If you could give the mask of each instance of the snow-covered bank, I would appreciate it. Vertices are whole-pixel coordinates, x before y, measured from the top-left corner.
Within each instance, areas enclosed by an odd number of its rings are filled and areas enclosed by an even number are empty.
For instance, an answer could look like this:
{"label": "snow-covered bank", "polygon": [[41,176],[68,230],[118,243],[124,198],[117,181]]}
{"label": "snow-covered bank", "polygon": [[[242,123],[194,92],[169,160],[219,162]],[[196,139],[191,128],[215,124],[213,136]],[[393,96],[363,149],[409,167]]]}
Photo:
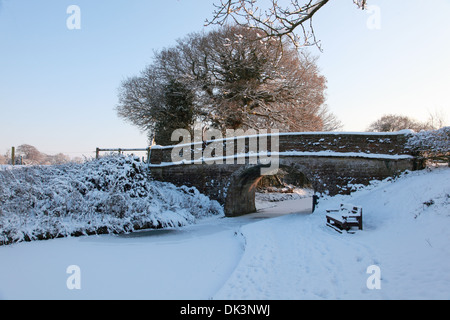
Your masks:
{"label": "snow-covered bank", "polygon": [[91,234],[122,233],[147,228],[182,226],[195,222],[199,218],[215,215],[223,215],[223,209],[218,203],[201,194],[195,188],[179,187],[170,184],[149,180],[147,165],[132,157],[107,157],[96,161],[91,161],[84,164],[70,164],[58,166],[47,166],[25,167],[13,170],[0,171],[0,244],[51,238]]}
{"label": "snow-covered bank", "polygon": [[[290,215],[245,226],[240,230],[246,244],[245,253],[234,273],[214,298],[221,299],[450,299],[450,275],[448,271],[450,264],[450,168],[410,173],[394,181],[375,182],[372,186],[363,189],[350,196],[339,196],[322,201],[314,215]],[[364,207],[365,230],[354,234],[340,234],[325,226],[325,210],[339,207],[339,203],[351,203]],[[382,285],[381,290],[371,290],[367,287],[368,269],[372,264],[380,268]]]}

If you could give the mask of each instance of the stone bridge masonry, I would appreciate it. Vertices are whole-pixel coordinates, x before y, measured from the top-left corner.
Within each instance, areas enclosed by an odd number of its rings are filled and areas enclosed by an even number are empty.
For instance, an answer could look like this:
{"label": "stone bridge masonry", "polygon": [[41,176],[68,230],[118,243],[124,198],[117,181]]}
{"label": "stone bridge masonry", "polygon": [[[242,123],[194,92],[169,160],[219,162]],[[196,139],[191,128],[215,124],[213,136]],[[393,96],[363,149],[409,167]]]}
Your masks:
{"label": "stone bridge masonry", "polygon": [[[351,185],[358,184],[368,185],[372,180],[382,180],[408,170],[424,169],[423,163],[406,146],[408,139],[408,132],[398,132],[396,133],[283,133],[257,136],[258,141],[265,140],[269,152],[274,141],[279,142],[278,151],[271,155],[278,155],[278,167],[290,175],[301,175],[307,179],[317,193],[323,193],[331,195],[351,193]],[[232,160],[228,157],[212,164],[204,159],[194,162],[173,163],[172,152],[176,146],[152,147],[150,170],[154,179],[197,188],[199,191],[222,204],[224,208],[226,216],[233,217],[255,212],[255,196],[257,183],[262,177],[260,168],[269,167],[260,161],[252,162],[248,155],[250,139],[256,136],[248,136],[189,144],[188,148],[192,155],[201,153],[214,142],[223,147],[223,155],[227,155],[226,148],[231,146],[236,153]],[[238,139],[245,139],[245,151],[237,152]],[[270,174],[277,174],[276,169]]]}

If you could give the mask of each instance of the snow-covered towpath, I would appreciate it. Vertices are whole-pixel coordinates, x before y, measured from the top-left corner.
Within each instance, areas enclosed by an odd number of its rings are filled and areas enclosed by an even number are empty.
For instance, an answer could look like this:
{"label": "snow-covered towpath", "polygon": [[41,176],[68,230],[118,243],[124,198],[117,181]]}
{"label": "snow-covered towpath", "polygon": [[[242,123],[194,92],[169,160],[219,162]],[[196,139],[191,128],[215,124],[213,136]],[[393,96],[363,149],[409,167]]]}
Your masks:
{"label": "snow-covered towpath", "polygon": [[[243,226],[240,231],[245,241],[245,252],[236,270],[214,298],[221,299],[446,299],[450,299],[450,275],[447,270],[450,266],[450,168],[411,173],[394,182],[377,182],[374,186],[362,189],[351,196],[339,196],[323,201],[314,215],[290,215]],[[351,203],[364,207],[365,230],[352,234],[340,234],[325,225],[325,209],[338,208],[340,203]],[[380,271],[380,288],[373,288],[373,266]]]}

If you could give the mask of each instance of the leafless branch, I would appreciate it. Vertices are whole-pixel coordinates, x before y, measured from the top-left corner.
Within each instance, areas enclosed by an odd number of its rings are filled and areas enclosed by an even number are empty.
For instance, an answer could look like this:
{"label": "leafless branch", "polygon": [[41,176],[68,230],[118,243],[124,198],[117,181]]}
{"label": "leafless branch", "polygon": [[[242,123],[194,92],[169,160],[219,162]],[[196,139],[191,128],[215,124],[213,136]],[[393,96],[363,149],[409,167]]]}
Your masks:
{"label": "leafless branch", "polygon": [[[279,4],[279,0],[271,0],[271,5],[265,9],[258,6],[259,0],[219,0],[220,4],[214,4],[215,8],[212,20],[207,20],[205,25],[224,25],[230,20],[235,24],[246,27],[256,29],[261,33],[261,40],[288,38],[298,47],[315,45],[320,47],[314,32],[312,21],[313,17],[321,8],[327,4],[330,0],[309,0],[305,1],[295,0],[290,0],[290,3],[286,8]],[[366,9],[367,4],[365,0],[353,0],[359,9]],[[296,33],[299,29],[300,33]]]}

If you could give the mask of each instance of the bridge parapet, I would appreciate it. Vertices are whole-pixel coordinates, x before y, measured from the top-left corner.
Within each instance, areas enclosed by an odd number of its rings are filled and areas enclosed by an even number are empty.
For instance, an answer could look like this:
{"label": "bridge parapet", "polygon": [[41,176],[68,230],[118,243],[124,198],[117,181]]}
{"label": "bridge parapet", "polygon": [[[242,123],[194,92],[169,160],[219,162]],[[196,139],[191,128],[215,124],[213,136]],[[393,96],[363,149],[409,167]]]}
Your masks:
{"label": "bridge parapet", "polygon": [[[371,156],[379,155],[388,156],[405,156],[412,155],[412,151],[407,146],[407,142],[409,138],[409,131],[402,131],[394,133],[344,133],[340,132],[320,133],[285,133],[250,136],[244,136],[193,143],[185,145],[180,144],[171,146],[156,146],[152,148],[151,157],[151,164],[155,165],[168,164],[173,162],[172,155],[173,148],[189,148],[191,153],[188,158],[193,159],[197,159],[195,155],[202,155],[205,150],[213,143],[222,145],[222,154],[225,156],[231,154],[236,155],[248,153],[251,148],[251,143],[256,143],[260,145],[263,139],[268,152],[275,150],[271,147],[275,138],[278,143],[277,150],[281,155],[295,152],[299,153],[304,152],[314,153],[327,152],[348,154],[350,153]],[[228,149],[232,149],[231,153]]]}

